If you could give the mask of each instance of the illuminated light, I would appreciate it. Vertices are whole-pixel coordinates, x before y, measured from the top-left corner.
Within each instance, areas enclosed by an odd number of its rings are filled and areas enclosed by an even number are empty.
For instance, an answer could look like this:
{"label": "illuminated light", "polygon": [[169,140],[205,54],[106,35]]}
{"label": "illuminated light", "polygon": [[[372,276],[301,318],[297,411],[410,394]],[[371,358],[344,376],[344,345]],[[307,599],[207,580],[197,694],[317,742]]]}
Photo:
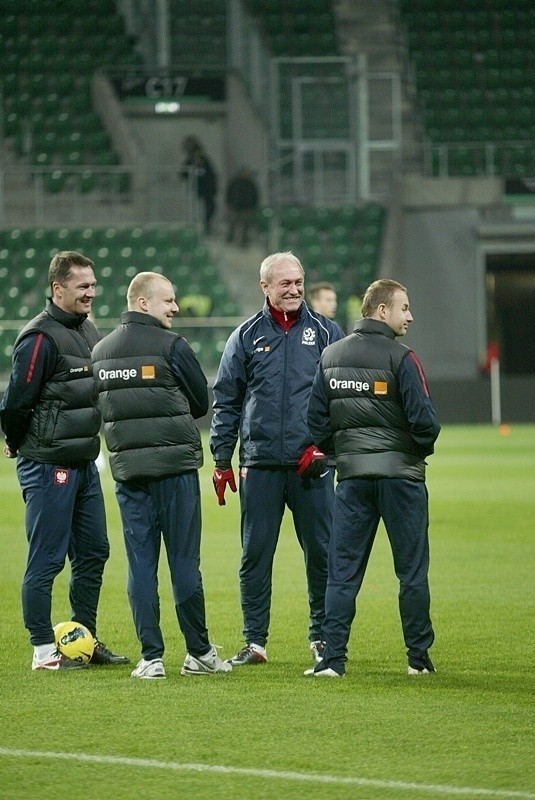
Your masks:
{"label": "illuminated light", "polygon": [[159,101],[155,105],[155,113],[166,113],[170,114],[177,113],[180,109],[180,104],[174,101],[170,102]]}

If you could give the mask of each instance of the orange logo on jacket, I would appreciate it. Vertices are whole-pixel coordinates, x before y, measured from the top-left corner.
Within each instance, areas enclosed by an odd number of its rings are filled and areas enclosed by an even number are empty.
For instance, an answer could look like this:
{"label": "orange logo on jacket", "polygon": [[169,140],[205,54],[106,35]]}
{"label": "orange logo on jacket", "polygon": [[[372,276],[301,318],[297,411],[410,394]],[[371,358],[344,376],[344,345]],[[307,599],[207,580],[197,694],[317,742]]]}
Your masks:
{"label": "orange logo on jacket", "polygon": [[152,365],[141,366],[141,376],[142,380],[147,379],[155,379],[156,376],[155,371],[155,367]]}
{"label": "orange logo on jacket", "polygon": [[374,381],[373,390],[374,394],[379,395],[387,395],[388,391],[388,385],[386,381]]}

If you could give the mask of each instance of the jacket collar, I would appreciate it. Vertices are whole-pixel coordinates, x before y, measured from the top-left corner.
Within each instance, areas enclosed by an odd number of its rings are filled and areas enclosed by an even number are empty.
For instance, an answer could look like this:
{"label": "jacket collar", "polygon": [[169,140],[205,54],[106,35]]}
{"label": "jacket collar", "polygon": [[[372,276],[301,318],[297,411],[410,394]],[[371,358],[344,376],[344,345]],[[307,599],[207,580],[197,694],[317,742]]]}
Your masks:
{"label": "jacket collar", "polygon": [[356,322],[354,330],[355,333],[360,333],[379,334],[384,335],[391,339],[395,339],[396,335],[392,328],[387,324],[378,320],[367,318],[362,318]]}
{"label": "jacket collar", "polygon": [[79,328],[87,319],[89,315],[83,314],[74,314],[64,311],[53,302],[51,298],[47,298],[46,308],[45,311],[58,322],[68,328]]}
{"label": "jacket collar", "polygon": [[166,330],[164,327],[154,316],[140,312],[134,311],[121,312],[121,324],[135,323],[162,328]]}
{"label": "jacket collar", "polygon": [[[266,299],[262,310],[264,315],[271,319],[276,323],[284,327],[280,321],[279,323],[278,315],[282,315],[284,312],[279,312],[272,307],[267,298]],[[298,321],[303,317],[306,306],[304,299],[296,312],[291,312],[289,318],[293,324]]]}

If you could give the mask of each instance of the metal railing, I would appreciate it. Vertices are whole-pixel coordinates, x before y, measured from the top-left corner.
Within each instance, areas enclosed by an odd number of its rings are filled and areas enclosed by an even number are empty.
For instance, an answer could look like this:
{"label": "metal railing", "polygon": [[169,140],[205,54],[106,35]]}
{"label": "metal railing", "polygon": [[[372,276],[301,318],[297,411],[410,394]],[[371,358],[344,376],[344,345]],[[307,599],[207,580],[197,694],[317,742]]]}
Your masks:
{"label": "metal railing", "polygon": [[0,167],[0,227],[21,226],[95,226],[113,224],[183,223],[198,226],[202,217],[200,205],[195,188],[193,175],[185,179],[180,175],[181,169],[176,165],[166,166],[134,167],[130,166],[104,167],[89,165],[68,166],[64,165],[39,167],[20,164]]}

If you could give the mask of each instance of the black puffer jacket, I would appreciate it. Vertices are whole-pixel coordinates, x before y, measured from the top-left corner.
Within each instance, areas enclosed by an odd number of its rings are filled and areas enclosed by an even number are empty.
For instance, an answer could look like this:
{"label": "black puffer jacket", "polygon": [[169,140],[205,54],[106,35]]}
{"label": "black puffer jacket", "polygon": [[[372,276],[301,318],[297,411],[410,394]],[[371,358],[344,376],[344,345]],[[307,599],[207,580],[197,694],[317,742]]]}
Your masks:
{"label": "black puffer jacket", "polygon": [[154,317],[137,312],[125,312],[121,316],[122,325],[103,339],[95,348],[93,354],[93,374],[99,391],[106,443],[110,454],[110,466],[114,480],[122,482],[143,478],[155,478],[178,474],[199,468],[203,462],[201,438],[190,410],[190,405],[172,370],[172,350],[180,335],[162,327]]}
{"label": "black puffer jacket", "polygon": [[28,335],[41,333],[52,342],[57,352],[54,372],[44,386],[31,418],[27,432],[19,447],[19,452],[22,456],[40,462],[65,466],[71,466],[96,459],[100,448],[99,432],[101,419],[97,406],[98,397],[91,373],[91,350],[100,337],[96,328],[85,316],[66,313],[49,301],[44,311],[27,324],[18,336],[15,346]]}
{"label": "black puffer jacket", "polygon": [[332,435],[339,481],[351,477],[396,477],[423,481],[425,477],[425,457],[433,452],[433,446],[440,430],[420,363],[410,348],[397,341],[393,330],[383,322],[368,319],[358,321],[354,333],[324,350],[309,405],[308,422],[317,443]]}

